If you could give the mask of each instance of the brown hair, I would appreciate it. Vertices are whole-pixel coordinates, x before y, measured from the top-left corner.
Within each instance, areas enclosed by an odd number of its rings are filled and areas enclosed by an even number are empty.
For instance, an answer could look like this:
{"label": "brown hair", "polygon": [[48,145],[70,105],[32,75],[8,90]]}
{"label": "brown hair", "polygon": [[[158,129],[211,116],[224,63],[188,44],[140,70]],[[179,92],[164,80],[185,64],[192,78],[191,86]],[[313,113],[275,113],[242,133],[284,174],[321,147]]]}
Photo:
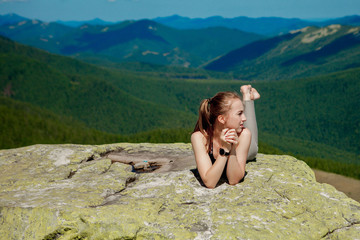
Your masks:
{"label": "brown hair", "polygon": [[223,115],[231,109],[231,104],[230,100],[238,98],[241,99],[239,95],[235,92],[231,92],[227,91],[228,92],[221,92],[217,93],[214,97],[207,99],[202,100],[199,109],[199,117],[196,124],[193,132],[199,131],[203,133],[207,138],[207,143],[208,149],[211,144],[213,132],[213,126],[216,120],[219,115]]}

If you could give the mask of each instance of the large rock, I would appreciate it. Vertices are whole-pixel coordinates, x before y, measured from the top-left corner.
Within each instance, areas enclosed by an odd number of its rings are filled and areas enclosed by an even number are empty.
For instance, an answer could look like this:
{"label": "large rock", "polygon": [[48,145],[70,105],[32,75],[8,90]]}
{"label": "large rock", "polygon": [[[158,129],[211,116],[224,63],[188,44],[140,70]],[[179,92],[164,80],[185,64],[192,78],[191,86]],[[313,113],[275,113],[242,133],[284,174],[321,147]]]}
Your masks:
{"label": "large rock", "polygon": [[[198,179],[195,171],[190,171],[195,167],[190,144],[114,144],[98,146],[66,145],[37,145],[23,148],[0,151],[0,239],[204,239],[360,239],[360,204],[329,185],[317,183],[311,169],[303,162],[292,157],[259,154],[256,160],[247,164],[247,174],[244,181],[234,187],[222,182],[216,189],[208,189],[202,186]],[[167,166],[150,173],[134,173],[130,164],[146,167],[157,162]],[[115,162],[126,160],[129,164]]]}

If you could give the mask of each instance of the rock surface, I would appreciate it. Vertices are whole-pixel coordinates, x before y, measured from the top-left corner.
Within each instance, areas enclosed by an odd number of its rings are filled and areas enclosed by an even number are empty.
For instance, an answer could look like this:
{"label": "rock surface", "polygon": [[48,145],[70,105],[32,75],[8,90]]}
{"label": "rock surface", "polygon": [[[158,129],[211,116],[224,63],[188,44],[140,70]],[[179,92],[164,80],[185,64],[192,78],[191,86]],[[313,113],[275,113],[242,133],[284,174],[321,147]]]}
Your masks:
{"label": "rock surface", "polygon": [[[360,239],[360,204],[329,185],[317,183],[311,169],[303,162],[291,157],[259,154],[256,161],[247,163],[247,174],[244,181],[233,187],[224,182],[214,189],[208,189],[202,186],[192,170],[195,166],[190,144],[130,144],[124,143],[98,146],[70,145],[36,145],[22,148],[0,151],[0,239],[203,239]],[[113,158],[127,159],[133,165],[142,161],[146,163],[159,161],[165,166],[151,173],[134,173],[130,165],[117,162]]]}

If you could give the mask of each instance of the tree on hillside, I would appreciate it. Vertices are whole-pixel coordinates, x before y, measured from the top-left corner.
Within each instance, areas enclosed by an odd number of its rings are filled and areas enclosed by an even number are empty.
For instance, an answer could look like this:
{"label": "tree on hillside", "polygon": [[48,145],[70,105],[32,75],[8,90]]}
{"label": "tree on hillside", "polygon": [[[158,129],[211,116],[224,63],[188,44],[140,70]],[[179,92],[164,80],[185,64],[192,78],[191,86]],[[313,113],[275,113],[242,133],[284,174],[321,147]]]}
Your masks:
{"label": "tree on hillside", "polygon": [[12,84],[10,83],[8,83],[4,89],[3,91],[3,95],[6,97],[11,97],[14,93],[12,90]]}

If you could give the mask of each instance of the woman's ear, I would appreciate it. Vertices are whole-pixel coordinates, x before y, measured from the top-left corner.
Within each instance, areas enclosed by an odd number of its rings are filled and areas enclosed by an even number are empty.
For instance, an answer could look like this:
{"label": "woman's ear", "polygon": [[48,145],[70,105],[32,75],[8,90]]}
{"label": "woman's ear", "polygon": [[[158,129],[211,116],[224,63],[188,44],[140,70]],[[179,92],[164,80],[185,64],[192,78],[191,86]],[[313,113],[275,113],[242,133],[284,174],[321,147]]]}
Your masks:
{"label": "woman's ear", "polygon": [[226,120],[226,117],[223,115],[219,115],[217,118],[217,119],[220,123],[225,124]]}

